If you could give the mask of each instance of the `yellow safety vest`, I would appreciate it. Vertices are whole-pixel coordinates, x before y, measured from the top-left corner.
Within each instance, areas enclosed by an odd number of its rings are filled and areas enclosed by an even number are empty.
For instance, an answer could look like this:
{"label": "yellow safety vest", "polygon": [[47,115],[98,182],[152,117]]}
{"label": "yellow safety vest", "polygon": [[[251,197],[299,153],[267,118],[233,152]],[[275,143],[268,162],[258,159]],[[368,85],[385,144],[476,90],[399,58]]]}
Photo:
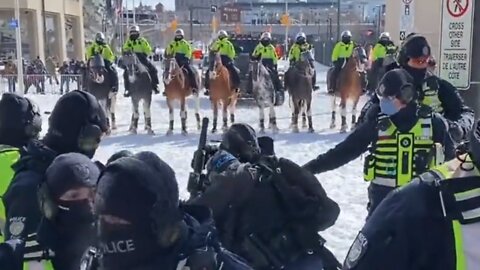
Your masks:
{"label": "yellow safety vest", "polygon": [[[480,222],[468,224],[463,224],[458,220],[452,220],[452,231],[455,241],[455,252],[456,270],[476,270],[480,269],[480,234]],[[466,153],[463,157],[457,158],[437,167],[428,172],[435,174],[438,181],[447,181],[450,179],[455,179],[475,176],[480,177],[480,172],[471,161],[470,156]],[[478,200],[480,197],[480,189],[477,188],[461,192],[454,193],[454,197],[457,202],[465,202],[469,200]],[[475,209],[470,209],[461,213],[463,218],[467,220],[480,217],[480,207]],[[442,208],[446,217],[444,202],[442,198]],[[462,163],[460,159],[467,161]]]}
{"label": "yellow safety vest", "polygon": [[383,130],[379,127],[378,138],[372,148],[372,153],[366,158],[364,177],[366,181],[370,181],[378,185],[395,188],[406,184],[417,175],[426,171],[432,164],[419,164],[423,166],[429,165],[423,168],[417,168],[417,163],[422,157],[426,159],[430,154],[434,146],[433,137],[432,120],[431,116],[424,118],[420,118],[411,130],[405,133],[400,133],[387,115],[381,114],[378,117],[378,122],[384,124],[388,124],[387,128]]}
{"label": "yellow safety vest", "polygon": [[423,104],[428,106],[433,109],[431,110],[437,113],[443,113],[443,109],[442,104],[438,96],[438,89],[439,87],[438,82],[434,76],[428,78],[422,83],[423,98],[421,101],[422,105]]}
{"label": "yellow safety vest", "polygon": [[3,196],[5,193],[13,178],[14,174],[14,170],[12,169],[12,165],[17,162],[20,157],[20,153],[19,149],[11,146],[5,145],[0,145],[0,197],[2,197],[2,200],[0,200],[0,242],[4,241],[6,218],[5,208],[3,204]]}

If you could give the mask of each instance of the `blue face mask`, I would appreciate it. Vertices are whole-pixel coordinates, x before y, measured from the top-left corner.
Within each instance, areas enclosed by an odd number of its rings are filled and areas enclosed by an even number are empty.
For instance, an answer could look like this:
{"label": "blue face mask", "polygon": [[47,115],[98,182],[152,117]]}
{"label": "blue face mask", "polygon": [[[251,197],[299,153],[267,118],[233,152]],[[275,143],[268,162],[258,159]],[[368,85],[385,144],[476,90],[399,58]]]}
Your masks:
{"label": "blue face mask", "polygon": [[394,100],[387,99],[385,98],[381,98],[380,101],[380,106],[381,112],[389,116],[396,114],[400,109],[394,104]]}

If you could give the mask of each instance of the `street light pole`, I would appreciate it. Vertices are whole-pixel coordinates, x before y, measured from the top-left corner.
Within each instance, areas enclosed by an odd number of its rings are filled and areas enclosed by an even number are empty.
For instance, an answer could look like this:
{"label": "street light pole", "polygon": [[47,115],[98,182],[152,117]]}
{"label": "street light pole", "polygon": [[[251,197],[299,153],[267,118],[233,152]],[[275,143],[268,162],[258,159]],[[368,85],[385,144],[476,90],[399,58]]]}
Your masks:
{"label": "street light pole", "polygon": [[[284,55],[288,55],[288,37],[289,31],[289,27],[288,23],[285,27],[285,48]],[[289,16],[288,9],[288,0],[285,0],[285,14],[288,16]],[[289,18],[290,21],[290,18],[288,17]]]}
{"label": "street light pole", "polygon": [[132,0],[133,16],[133,23],[136,24],[136,13],[135,0]]}
{"label": "street light pole", "polygon": [[340,7],[341,1],[342,0],[337,0],[337,41],[341,40],[340,39],[340,25],[341,11]]}
{"label": "street light pole", "polygon": [[23,96],[24,90],[23,62],[22,49],[21,33],[20,24],[21,26],[20,17],[20,9],[19,0],[15,0],[15,9],[16,31],[16,49],[17,65],[18,83],[17,94]]}

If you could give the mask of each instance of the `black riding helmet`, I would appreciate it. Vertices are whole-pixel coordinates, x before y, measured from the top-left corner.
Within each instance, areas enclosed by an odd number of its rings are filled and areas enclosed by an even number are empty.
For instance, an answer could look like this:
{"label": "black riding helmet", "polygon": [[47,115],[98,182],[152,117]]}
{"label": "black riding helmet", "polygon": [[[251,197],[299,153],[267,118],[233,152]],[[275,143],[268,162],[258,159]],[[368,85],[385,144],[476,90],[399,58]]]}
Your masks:
{"label": "black riding helmet", "polygon": [[259,158],[261,152],[255,131],[250,125],[241,123],[237,123],[239,124],[234,124],[223,134],[221,143],[220,148],[225,150],[238,158],[242,162],[252,162]]}
{"label": "black riding helmet", "polygon": [[413,34],[408,37],[403,44],[398,55],[398,63],[402,66],[406,66],[408,60],[412,58],[427,57],[431,55],[431,48],[428,42],[424,36],[416,34]]}
{"label": "black riding helmet", "polygon": [[0,101],[0,144],[6,144],[19,147],[25,144],[29,140],[33,138],[37,138],[41,130],[42,124],[42,120],[39,109],[36,103],[29,99],[13,93],[4,93]]}

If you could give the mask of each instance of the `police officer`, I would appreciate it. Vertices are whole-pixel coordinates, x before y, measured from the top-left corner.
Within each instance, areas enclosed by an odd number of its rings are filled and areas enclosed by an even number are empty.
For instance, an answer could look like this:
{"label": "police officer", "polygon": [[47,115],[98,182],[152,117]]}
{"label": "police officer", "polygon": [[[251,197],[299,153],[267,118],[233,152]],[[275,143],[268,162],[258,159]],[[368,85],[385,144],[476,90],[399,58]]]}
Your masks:
{"label": "police officer", "polygon": [[378,81],[382,78],[385,73],[385,70],[390,70],[390,68],[386,67],[383,70],[382,67],[396,64],[395,55],[397,48],[391,40],[389,32],[384,32],[380,35],[378,43],[373,47],[372,54],[372,66],[370,70],[373,76],[370,77],[374,79],[374,81],[369,83],[369,87],[374,91],[377,87]]}
{"label": "police officer", "polygon": [[[313,47],[312,45],[307,42],[305,33],[303,32],[299,32],[295,38],[295,42],[290,49],[288,57],[289,58],[290,66],[289,70],[286,72],[289,72],[291,68],[295,65],[296,62],[300,60],[301,54],[302,53],[306,51],[310,51]],[[315,90],[319,88],[316,84],[316,73],[313,61],[313,59],[309,62],[311,67],[314,71],[314,74],[312,78],[312,86],[313,86]]]}
{"label": "police officer", "polygon": [[112,51],[109,45],[105,43],[105,35],[101,32],[96,34],[95,38],[95,42],[92,43],[86,50],[86,55],[87,61],[91,60],[94,55],[100,54],[104,60],[106,70],[108,73],[110,79],[112,92],[116,93],[118,90],[118,75],[116,69],[113,65],[115,61],[115,56]]}
{"label": "police officer", "polygon": [[[218,37],[216,41],[212,44],[210,50],[214,52],[218,52],[220,54],[222,65],[226,67],[229,71],[232,83],[232,89],[236,89],[234,90],[237,91],[240,84],[240,78],[233,61],[236,55],[235,49],[233,45],[228,38],[228,33],[224,30],[220,30],[218,33]],[[208,95],[209,87],[209,70],[206,71],[205,78],[205,87],[206,89],[205,94]],[[211,65],[213,65],[214,61],[210,60]]]}
{"label": "police officer", "polygon": [[[252,270],[241,259],[222,248],[216,237],[209,210],[203,207],[180,207],[179,193],[174,171],[164,162],[152,152],[141,152],[132,157],[124,157],[116,160],[109,164],[103,172],[99,180],[95,200],[95,211],[99,216],[99,223],[98,236],[99,246],[95,249],[91,249],[82,262],[82,269],[126,270],[145,269],[193,269],[216,270],[220,269],[235,270]],[[94,256],[94,252],[99,252],[99,256]]]}
{"label": "police officer", "polygon": [[369,112],[372,116],[352,132],[347,138],[332,149],[305,164],[304,168],[316,174],[337,168],[353,160],[369,149],[369,154],[365,160],[364,175],[365,180],[370,182],[369,193],[369,213],[370,215],[388,193],[397,187],[405,185],[414,177],[424,172],[437,163],[444,161],[443,154],[448,160],[454,156],[453,143],[448,135],[445,121],[439,114],[433,114],[427,106],[418,106],[415,97],[415,91],[412,78],[405,70],[397,69],[385,74],[377,90],[380,101],[379,106],[372,107]]}
{"label": "police officer", "polygon": [[175,32],[174,41],[170,42],[166,49],[165,54],[174,56],[178,64],[183,68],[187,70],[187,74],[191,88],[194,93],[197,93],[198,89],[197,80],[194,72],[190,64],[192,56],[192,49],[191,45],[188,41],[184,39],[184,33],[183,29],[177,29]]}
{"label": "police officer", "polygon": [[190,204],[207,206],[212,209],[220,238],[225,247],[245,258],[257,270],[272,269],[339,269],[339,263],[324,245],[324,240],[318,235],[318,231],[322,231],[334,224],[340,211],[338,205],[327,197],[322,187],[313,175],[287,159],[277,159],[273,156],[262,156],[253,128],[245,124],[233,124],[223,136],[220,148],[207,163],[207,176],[210,184],[202,194],[190,200]]}
{"label": "police officer", "polygon": [[37,233],[41,217],[40,207],[37,198],[38,187],[45,181],[45,171],[54,159],[60,154],[74,152],[83,154],[90,158],[93,157],[103,135],[107,130],[107,124],[105,115],[98,102],[92,95],[86,92],[75,90],[62,96],[56,104],[49,119],[49,129],[42,141],[32,141],[27,147],[26,151],[15,166],[15,176],[3,197],[7,215],[6,220],[5,233],[6,239],[20,239],[25,241],[27,248],[25,252],[24,260],[32,267],[45,257],[48,253],[43,246],[38,244]]}
{"label": "police officer", "polygon": [[46,171],[45,180],[40,186],[38,193],[38,198],[42,217],[37,233],[38,242],[46,249],[53,251],[52,263],[54,270],[69,270],[78,269],[83,254],[86,248],[94,242],[95,234],[93,211],[94,188],[100,173],[99,168],[85,155],[78,153],[68,153],[57,156]]}
{"label": "police officer", "polygon": [[[431,56],[431,49],[425,37],[417,34],[412,34],[404,43],[398,54],[398,63],[400,67],[408,72],[413,78],[416,91],[416,97],[420,103],[430,106],[434,111],[443,115],[448,121],[450,134],[455,141],[461,141],[471,128],[474,120],[474,111],[465,105],[456,88],[448,82],[427,71],[429,66],[428,61]],[[371,105],[379,102],[377,97],[373,96],[365,105],[359,117],[359,122],[364,121],[366,113]]]}
{"label": "police officer", "polygon": [[478,121],[469,136],[469,148],[468,153],[460,155],[454,159],[421,175],[410,183],[390,194],[367,221],[353,243],[344,264],[344,269],[360,270],[385,269],[428,269],[459,270],[480,269],[480,250],[477,243],[480,238],[480,195],[478,191],[480,187],[479,161],[480,155],[480,126]]}
{"label": "police officer", "polygon": [[[16,163],[20,157],[22,149],[27,145],[30,140],[37,138],[41,130],[42,121],[38,106],[34,102],[27,98],[19,96],[13,93],[4,93],[0,101],[0,195],[3,196],[14,175],[14,171],[11,166]],[[0,242],[3,242],[5,218],[5,209],[1,200],[0,202]]]}
{"label": "police officer", "polygon": [[[129,34],[129,39],[124,43],[123,48],[123,52],[129,51],[133,51],[137,56],[142,64],[146,66],[149,71],[150,76],[152,80],[153,91],[158,94],[159,93],[158,88],[159,81],[158,76],[158,72],[155,66],[148,60],[148,56],[152,53],[152,49],[149,43],[145,38],[140,36],[140,30],[139,26],[135,25],[130,27]],[[129,96],[129,91],[128,76],[127,72],[124,72],[125,92],[124,96]]]}
{"label": "police officer", "polygon": [[[284,100],[284,90],[281,82],[278,76],[277,66],[278,58],[275,47],[272,43],[271,33],[265,31],[260,38],[260,42],[255,48],[252,54],[253,59],[261,60],[263,65],[268,69],[276,92],[275,105],[279,105],[283,104]],[[254,87],[248,87],[250,91]],[[252,83],[250,78],[250,84]]]}
{"label": "police officer", "polygon": [[331,58],[334,68],[331,74],[332,89],[328,89],[328,93],[334,93],[336,87],[338,75],[342,68],[350,57],[352,56],[354,48],[355,48],[355,44],[352,40],[352,35],[350,31],[343,31],[341,34],[341,41],[337,42],[332,52],[332,56]]}

